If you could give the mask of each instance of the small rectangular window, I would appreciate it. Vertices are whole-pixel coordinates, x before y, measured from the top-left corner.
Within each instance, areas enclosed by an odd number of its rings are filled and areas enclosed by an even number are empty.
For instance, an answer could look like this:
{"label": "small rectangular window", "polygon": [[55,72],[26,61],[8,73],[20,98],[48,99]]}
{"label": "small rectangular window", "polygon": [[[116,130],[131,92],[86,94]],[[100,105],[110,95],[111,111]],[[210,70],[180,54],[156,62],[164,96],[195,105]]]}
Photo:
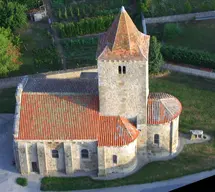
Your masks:
{"label": "small rectangular window", "polygon": [[117,164],[117,155],[113,155],[113,163],[116,164]]}
{"label": "small rectangular window", "polygon": [[126,74],[126,68],[127,67],[123,66],[123,74]]}
{"label": "small rectangular window", "polygon": [[118,73],[121,74],[122,73],[121,66],[118,66]]}
{"label": "small rectangular window", "polygon": [[52,158],[59,158],[59,155],[58,150],[52,150]]}

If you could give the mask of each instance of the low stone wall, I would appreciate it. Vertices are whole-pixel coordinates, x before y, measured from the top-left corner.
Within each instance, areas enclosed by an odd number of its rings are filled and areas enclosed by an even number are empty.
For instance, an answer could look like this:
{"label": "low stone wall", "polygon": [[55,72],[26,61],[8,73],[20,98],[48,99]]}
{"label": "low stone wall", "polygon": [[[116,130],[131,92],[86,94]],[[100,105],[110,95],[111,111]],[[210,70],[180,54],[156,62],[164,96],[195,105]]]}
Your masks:
{"label": "low stone wall", "polygon": [[170,64],[166,64],[162,67],[165,69],[172,71],[184,73],[186,74],[198,76],[212,79],[215,79],[215,73],[211,72],[204,71],[196,69],[184,67]]}
{"label": "low stone wall", "polygon": [[194,13],[184,14],[176,15],[166,16],[150,18],[145,18],[146,25],[147,24],[160,23],[177,22],[192,20],[199,17],[214,17],[215,15],[215,11],[207,11],[209,12],[204,12]]}

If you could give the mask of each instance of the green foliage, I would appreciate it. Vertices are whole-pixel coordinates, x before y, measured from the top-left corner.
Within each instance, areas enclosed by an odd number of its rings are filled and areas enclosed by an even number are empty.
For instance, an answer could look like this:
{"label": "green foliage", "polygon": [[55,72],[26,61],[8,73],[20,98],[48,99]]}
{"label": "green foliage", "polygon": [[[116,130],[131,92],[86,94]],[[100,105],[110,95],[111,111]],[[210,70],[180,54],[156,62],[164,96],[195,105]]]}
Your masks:
{"label": "green foliage", "polygon": [[150,40],[149,58],[149,73],[152,74],[156,74],[160,72],[161,68],[164,63],[164,62],[161,52],[161,44],[158,42],[156,37],[154,36],[152,36]]}
{"label": "green foliage", "polygon": [[161,49],[161,51],[165,60],[169,61],[173,61],[177,63],[185,63],[200,67],[210,68],[215,69],[215,55],[204,51],[194,50],[188,49],[190,48],[180,47],[176,47],[168,45],[163,45]]}
{"label": "green foliage", "polygon": [[[110,1],[105,0],[98,3],[97,1],[93,1],[88,3],[84,2],[75,4],[71,4],[64,6],[59,6],[55,7],[56,11],[54,12],[58,13],[56,15],[60,20],[65,19],[70,19],[74,20],[83,18],[88,17],[102,16],[114,14],[118,14],[119,12],[119,7],[120,9],[121,5],[128,6],[130,2],[127,0],[121,1],[123,0],[108,0]],[[63,17],[65,18],[59,17],[58,11],[59,13],[59,9],[61,9],[61,12],[65,12],[65,10],[67,11],[68,15],[68,17]]]}
{"label": "green foliage", "polygon": [[11,2],[7,3],[3,3],[1,6],[0,4],[0,26],[6,28],[11,28],[9,29],[14,30],[17,28],[19,28],[25,25],[26,25],[27,21],[27,17],[26,13],[27,9],[25,5],[22,5],[16,2]]}
{"label": "green foliage", "polygon": [[18,39],[16,40],[9,29],[0,28],[0,68],[0,76],[2,77],[6,77],[10,72],[18,70],[21,64],[20,58],[21,54],[20,55],[19,47],[13,44],[13,40],[17,42],[18,44]]}
{"label": "green foliage", "polygon": [[64,49],[64,54],[68,63],[68,68],[74,68],[87,66],[96,65],[96,58],[95,60],[96,55],[94,54],[96,54],[98,39],[99,38],[95,37],[93,38],[78,38],[70,40],[62,40],[62,45]]}
{"label": "green foliage", "polygon": [[187,0],[184,5],[185,9],[186,14],[187,13],[191,13],[192,11],[192,7],[189,0]]}
{"label": "green foliage", "polygon": [[[43,4],[42,1],[43,0],[15,0],[17,3],[24,5],[27,5],[25,6],[29,9],[37,8]],[[7,1],[10,2],[8,1],[14,2],[14,0],[9,0]]]}
{"label": "green foliage", "polygon": [[176,23],[168,23],[164,25],[164,32],[163,36],[164,34],[164,39],[171,39],[175,38],[181,34],[182,32],[182,28],[181,30],[180,24]]}
{"label": "green foliage", "polygon": [[39,49],[35,49],[31,52],[33,52],[34,61],[34,65],[35,69],[41,71],[58,70],[60,69],[60,61],[58,57],[57,52],[54,46],[50,46],[50,47]]}
{"label": "green foliage", "polygon": [[24,187],[25,186],[27,186],[28,182],[26,178],[22,178],[20,177],[16,179],[16,183]]}
{"label": "green foliage", "polygon": [[104,31],[107,30],[107,29],[113,21],[114,20],[114,16],[113,15],[109,15],[107,16],[99,17],[82,19],[78,22],[59,23],[54,23],[53,26],[54,27],[59,31],[61,37],[64,37],[80,36],[84,35],[89,34],[99,33]]}
{"label": "green foliage", "polygon": [[148,17],[154,17],[165,16],[169,15],[182,14],[194,12],[210,11],[214,10],[215,6],[215,0],[144,0],[142,4],[141,2],[139,5],[143,13]]}

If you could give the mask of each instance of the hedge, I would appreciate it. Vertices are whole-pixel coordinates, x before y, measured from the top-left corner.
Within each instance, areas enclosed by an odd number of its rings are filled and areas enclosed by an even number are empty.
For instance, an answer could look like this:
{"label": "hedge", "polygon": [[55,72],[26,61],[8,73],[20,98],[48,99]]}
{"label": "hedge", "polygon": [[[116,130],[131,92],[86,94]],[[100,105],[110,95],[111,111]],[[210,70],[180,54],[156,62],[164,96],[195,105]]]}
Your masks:
{"label": "hedge", "polygon": [[163,45],[161,49],[161,52],[165,60],[169,61],[173,61],[177,63],[184,63],[189,64],[200,67],[210,68],[215,69],[215,54],[199,50],[193,50],[188,48],[182,47],[176,47],[168,45]]}
{"label": "hedge", "polygon": [[82,35],[98,33],[106,31],[113,21],[115,17],[114,15],[111,15],[107,16],[101,16],[99,17],[82,19],[78,22],[59,23],[57,22],[53,24],[53,27],[57,29],[60,34],[60,37],[67,37],[82,36]]}

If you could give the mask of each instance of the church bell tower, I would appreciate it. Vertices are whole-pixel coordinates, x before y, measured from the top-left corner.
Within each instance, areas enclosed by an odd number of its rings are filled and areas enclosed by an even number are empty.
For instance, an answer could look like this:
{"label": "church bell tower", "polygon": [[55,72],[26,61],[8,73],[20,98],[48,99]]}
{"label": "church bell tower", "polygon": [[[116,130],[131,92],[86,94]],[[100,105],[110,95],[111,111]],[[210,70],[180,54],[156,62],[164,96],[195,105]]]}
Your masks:
{"label": "church bell tower", "polygon": [[148,61],[149,43],[150,37],[142,33],[138,30],[130,17],[124,8],[122,6],[120,13],[116,18],[106,33],[105,33],[100,37],[97,52],[98,77],[99,95],[99,109],[100,115],[109,116],[120,116],[125,117],[132,121],[137,120],[141,124],[147,124],[147,100],[149,92],[148,77]]}

